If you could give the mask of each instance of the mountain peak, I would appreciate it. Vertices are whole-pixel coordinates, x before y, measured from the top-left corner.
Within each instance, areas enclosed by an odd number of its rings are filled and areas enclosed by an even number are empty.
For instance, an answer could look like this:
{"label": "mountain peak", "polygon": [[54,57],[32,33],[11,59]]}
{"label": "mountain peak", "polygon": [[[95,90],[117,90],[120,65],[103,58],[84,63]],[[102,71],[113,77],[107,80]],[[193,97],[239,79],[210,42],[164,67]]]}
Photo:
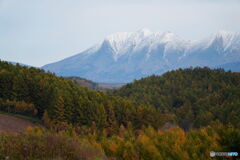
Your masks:
{"label": "mountain peak", "polygon": [[234,35],[234,32],[233,32],[226,30],[221,30],[217,31],[217,33],[215,35],[216,38],[226,38],[230,37]]}
{"label": "mountain peak", "polygon": [[102,44],[105,45],[107,44],[108,47],[112,49],[113,53],[113,57],[116,61],[121,55],[125,55],[127,53],[133,52],[145,48],[146,50],[150,50],[156,46],[161,44],[163,45],[167,45],[164,50],[167,50],[172,47],[176,49],[180,47],[178,46],[186,42],[185,40],[179,37],[173,33],[168,31],[169,32],[153,32],[148,29],[144,28],[134,32],[120,32],[113,34],[110,35],[105,38]]}
{"label": "mountain peak", "polygon": [[131,36],[132,33],[130,32],[118,32],[113,34],[112,34],[106,37],[105,40],[111,42],[116,41],[114,42],[119,42],[123,41],[127,39]]}
{"label": "mountain peak", "polygon": [[165,42],[169,42],[177,40],[185,41],[179,37],[175,34],[171,32],[167,31],[169,32],[164,32],[162,35],[162,41]]}
{"label": "mountain peak", "polygon": [[110,42],[114,42],[112,41],[119,42],[124,41],[130,39],[135,39],[135,37],[137,37],[141,38],[146,37],[152,34],[153,34],[153,32],[146,28],[142,28],[144,29],[141,29],[135,32],[118,32],[110,35],[105,38],[105,40],[109,41]]}
{"label": "mountain peak", "polygon": [[154,33],[150,30],[146,28],[143,28],[139,30],[135,33],[140,34],[144,36],[147,36],[152,34]]}
{"label": "mountain peak", "polygon": [[144,29],[139,30],[135,32],[120,32],[113,34],[110,35],[105,38],[103,43],[105,43],[107,42],[114,52],[115,55],[121,55],[128,51],[129,49],[134,47],[138,45],[139,43],[145,39],[149,39],[150,36],[153,35],[153,31],[152,33],[149,29],[144,28]]}
{"label": "mountain peak", "polygon": [[222,30],[218,30],[217,33],[217,34],[222,35],[228,34],[232,34],[233,32],[228,30],[220,29]]}
{"label": "mountain peak", "polygon": [[214,35],[213,33],[212,37],[209,42],[207,46],[208,46],[208,47],[212,45],[219,46],[224,50],[228,49],[232,44],[237,42],[238,40],[239,42],[239,36],[240,34],[238,33],[226,30],[221,30],[217,31]]}
{"label": "mountain peak", "polygon": [[131,32],[117,32],[119,33],[112,34],[106,37],[103,43],[103,44],[106,43],[109,45],[114,52],[115,55],[118,55],[124,51],[122,50],[126,50],[128,46],[132,44],[132,40],[131,38],[133,33]]}

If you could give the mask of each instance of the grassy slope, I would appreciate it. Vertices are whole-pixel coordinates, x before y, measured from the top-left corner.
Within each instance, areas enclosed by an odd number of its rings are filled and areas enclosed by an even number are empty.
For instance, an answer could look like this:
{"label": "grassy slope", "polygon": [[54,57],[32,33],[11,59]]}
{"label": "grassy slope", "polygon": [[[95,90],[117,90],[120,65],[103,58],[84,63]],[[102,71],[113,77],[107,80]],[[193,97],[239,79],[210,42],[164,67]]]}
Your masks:
{"label": "grassy slope", "polygon": [[13,132],[21,132],[28,128],[28,127],[32,127],[36,126],[39,121],[39,120],[32,118],[20,115],[6,113],[4,112],[0,112],[0,132],[8,131]]}

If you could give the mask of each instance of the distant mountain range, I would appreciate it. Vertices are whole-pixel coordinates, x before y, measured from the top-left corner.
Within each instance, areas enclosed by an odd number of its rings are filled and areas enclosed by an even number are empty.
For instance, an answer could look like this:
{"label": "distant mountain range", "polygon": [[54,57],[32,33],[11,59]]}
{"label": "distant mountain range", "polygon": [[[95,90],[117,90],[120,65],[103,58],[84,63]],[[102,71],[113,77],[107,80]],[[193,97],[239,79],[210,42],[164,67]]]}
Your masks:
{"label": "distant mountain range", "polygon": [[153,74],[161,74],[167,71],[180,68],[192,67],[201,66],[199,67],[207,66],[211,68],[221,67],[235,71],[240,71],[240,33],[235,33],[228,31],[220,31],[202,40],[194,41],[185,40],[170,32],[152,32],[147,29],[143,29],[136,32],[130,32],[118,33],[108,36],[100,43],[87,50],[75,55],[57,62],[45,65],[41,68],[55,73],[60,76],[79,76],[96,82],[115,83],[126,83]]}

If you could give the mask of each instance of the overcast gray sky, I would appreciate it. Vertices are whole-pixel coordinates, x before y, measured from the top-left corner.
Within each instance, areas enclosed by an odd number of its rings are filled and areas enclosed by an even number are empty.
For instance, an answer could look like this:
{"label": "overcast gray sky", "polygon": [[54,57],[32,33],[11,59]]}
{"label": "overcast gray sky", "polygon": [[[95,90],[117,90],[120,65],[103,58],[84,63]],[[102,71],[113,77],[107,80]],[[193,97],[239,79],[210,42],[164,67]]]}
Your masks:
{"label": "overcast gray sky", "polygon": [[117,0],[25,0],[0,0],[0,59],[19,62],[35,66],[40,66],[57,61],[80,52],[103,40],[108,35],[116,32],[129,31],[135,31],[143,28],[147,28],[153,31],[171,31],[183,38],[191,40],[196,40],[204,38],[221,29],[240,32],[240,0]]}

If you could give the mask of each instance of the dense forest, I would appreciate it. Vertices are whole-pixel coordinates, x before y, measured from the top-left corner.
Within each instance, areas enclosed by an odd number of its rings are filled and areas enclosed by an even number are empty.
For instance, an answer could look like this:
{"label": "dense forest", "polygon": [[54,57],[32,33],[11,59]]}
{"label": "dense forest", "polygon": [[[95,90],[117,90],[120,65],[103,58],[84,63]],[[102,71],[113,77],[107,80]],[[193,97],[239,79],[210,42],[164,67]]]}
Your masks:
{"label": "dense forest", "polygon": [[230,124],[236,127],[240,128],[240,73],[225,72],[223,69],[216,69],[212,70],[208,68],[191,68],[183,70],[181,69],[174,71],[168,72],[161,76],[154,75],[134,82],[126,85],[119,90],[115,90],[112,94],[131,99],[141,104],[151,105],[161,110],[174,114],[175,122],[183,128],[187,130],[193,128],[197,128],[209,125],[212,121],[217,120],[224,124]]}
{"label": "dense forest", "polygon": [[239,107],[240,101],[240,74],[229,72],[219,69],[211,70],[207,68],[193,68],[168,72],[161,76],[151,76],[126,85],[122,88],[106,92],[97,91],[76,85],[71,81],[36,68],[10,64],[6,62],[0,61],[0,112],[18,114],[36,118],[41,121],[40,127],[30,128],[23,133],[16,134],[8,133],[0,133],[0,159],[41,159],[86,159],[152,160],[173,160],[177,159],[181,160],[198,160],[214,159],[209,156],[210,151],[240,151],[240,111]]}

